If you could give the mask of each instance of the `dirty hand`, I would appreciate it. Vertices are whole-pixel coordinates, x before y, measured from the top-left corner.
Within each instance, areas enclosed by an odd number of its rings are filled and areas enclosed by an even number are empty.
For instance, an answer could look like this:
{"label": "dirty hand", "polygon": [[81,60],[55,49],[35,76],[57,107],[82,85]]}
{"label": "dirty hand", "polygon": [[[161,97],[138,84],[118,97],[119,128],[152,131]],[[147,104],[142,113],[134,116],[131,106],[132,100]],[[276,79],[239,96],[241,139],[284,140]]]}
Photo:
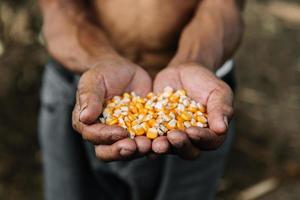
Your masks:
{"label": "dirty hand", "polygon": [[102,111],[105,100],[129,91],[134,91],[139,95],[143,96],[150,92],[152,88],[151,80],[147,73],[143,69],[127,60],[122,58],[115,58],[102,60],[96,64],[96,66],[88,70],[81,77],[78,86],[76,97],[76,104],[73,112],[72,121],[74,129],[81,134],[84,139],[94,144],[97,158],[101,160],[108,161],[127,159],[144,154],[151,150],[151,141],[144,136],[137,137],[133,140],[128,138],[128,132],[123,128],[116,126],[110,126],[100,123],[98,119]]}
{"label": "dirty hand", "polygon": [[177,66],[168,67],[160,72],[157,76],[154,82],[154,92],[161,92],[166,86],[170,86],[175,89],[180,89],[182,88],[186,90],[188,96],[207,107],[208,119],[209,128],[190,127],[184,132],[177,130],[172,131],[167,134],[167,136],[159,137],[153,141],[152,148],[155,153],[165,153],[174,151],[180,156],[185,159],[193,159],[199,156],[201,150],[211,150],[216,149],[224,142],[228,128],[228,124],[233,114],[233,92],[227,84],[216,77],[212,72],[200,65],[195,63],[188,63],[186,64],[181,64]]}

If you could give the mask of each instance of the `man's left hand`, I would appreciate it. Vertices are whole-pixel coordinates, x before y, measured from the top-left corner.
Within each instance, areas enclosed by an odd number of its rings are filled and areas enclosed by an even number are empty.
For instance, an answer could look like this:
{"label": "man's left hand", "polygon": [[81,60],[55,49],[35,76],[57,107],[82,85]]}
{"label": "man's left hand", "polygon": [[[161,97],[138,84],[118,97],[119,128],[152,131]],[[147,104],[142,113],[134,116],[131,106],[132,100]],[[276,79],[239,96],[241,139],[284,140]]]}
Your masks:
{"label": "man's left hand", "polygon": [[200,65],[195,63],[189,63],[185,64],[181,64],[177,66],[168,67],[160,72],[155,79],[154,84],[154,92],[162,92],[165,87],[169,86],[175,89],[186,89],[187,95],[196,101],[206,106],[207,110],[209,128],[190,127],[184,132],[177,130],[171,131],[165,136],[159,137],[152,142],[152,149],[155,153],[162,154],[174,151],[176,154],[185,159],[193,159],[197,158],[202,150],[212,150],[216,149],[222,145],[225,139],[228,128],[228,124],[233,114],[233,92],[227,84],[215,76],[212,72]]}

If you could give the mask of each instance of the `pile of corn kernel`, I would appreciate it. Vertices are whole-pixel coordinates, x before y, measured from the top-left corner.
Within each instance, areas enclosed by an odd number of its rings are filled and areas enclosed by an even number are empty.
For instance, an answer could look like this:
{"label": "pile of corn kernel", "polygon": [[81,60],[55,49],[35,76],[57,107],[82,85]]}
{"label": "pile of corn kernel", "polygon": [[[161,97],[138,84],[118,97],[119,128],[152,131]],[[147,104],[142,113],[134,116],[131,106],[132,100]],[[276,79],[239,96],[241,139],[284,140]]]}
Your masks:
{"label": "pile of corn kernel", "polygon": [[116,96],[106,102],[106,106],[100,118],[101,123],[104,123],[110,125],[118,125],[126,129],[129,133],[131,138],[137,136],[146,135],[149,139],[154,139],[160,135],[164,135],[171,130],[178,129],[183,131],[192,126],[197,126],[203,128],[208,126],[206,110],[204,106],[196,102],[187,96],[185,91],[183,89],[175,91],[170,87],[166,87],[162,93],[157,95],[150,93],[144,98],[137,95],[134,92],[130,93],[125,93],[121,96]]}

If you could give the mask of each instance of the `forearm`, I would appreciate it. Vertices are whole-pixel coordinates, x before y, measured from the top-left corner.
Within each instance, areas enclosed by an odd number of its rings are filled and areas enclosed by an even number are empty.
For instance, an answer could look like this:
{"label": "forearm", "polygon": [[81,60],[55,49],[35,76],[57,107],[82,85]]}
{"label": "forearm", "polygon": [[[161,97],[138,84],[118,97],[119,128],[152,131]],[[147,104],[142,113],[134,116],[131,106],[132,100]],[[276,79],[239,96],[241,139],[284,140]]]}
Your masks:
{"label": "forearm", "polygon": [[83,0],[40,0],[40,4],[43,16],[43,32],[47,48],[52,57],[72,71],[80,74],[84,72],[104,58],[118,56],[116,52],[110,44],[109,41],[101,29],[90,20]]}
{"label": "forearm", "polygon": [[195,62],[203,65],[212,70],[216,70],[224,62],[234,54],[241,40],[243,32],[243,23],[241,15],[241,4],[235,0],[203,0],[199,5],[194,17],[183,31],[179,43],[177,53],[169,65],[176,65],[187,62]]}

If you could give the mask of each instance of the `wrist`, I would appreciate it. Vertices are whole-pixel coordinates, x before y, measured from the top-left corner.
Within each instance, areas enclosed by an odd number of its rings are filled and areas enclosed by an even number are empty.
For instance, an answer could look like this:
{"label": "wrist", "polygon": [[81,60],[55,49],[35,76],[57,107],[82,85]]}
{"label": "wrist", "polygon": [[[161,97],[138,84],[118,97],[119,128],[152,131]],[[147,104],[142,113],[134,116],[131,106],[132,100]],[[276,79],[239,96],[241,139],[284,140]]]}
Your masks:
{"label": "wrist", "polygon": [[[212,71],[216,71],[222,63],[223,59],[223,50],[224,52],[222,30],[219,26],[214,23],[215,19],[214,19],[209,15],[203,15],[202,22],[199,26],[199,19],[194,19],[184,30],[181,36],[179,43],[178,49],[174,57],[170,63],[172,65],[178,65],[182,63],[197,63],[203,66]],[[217,34],[211,34],[215,32]]]}

